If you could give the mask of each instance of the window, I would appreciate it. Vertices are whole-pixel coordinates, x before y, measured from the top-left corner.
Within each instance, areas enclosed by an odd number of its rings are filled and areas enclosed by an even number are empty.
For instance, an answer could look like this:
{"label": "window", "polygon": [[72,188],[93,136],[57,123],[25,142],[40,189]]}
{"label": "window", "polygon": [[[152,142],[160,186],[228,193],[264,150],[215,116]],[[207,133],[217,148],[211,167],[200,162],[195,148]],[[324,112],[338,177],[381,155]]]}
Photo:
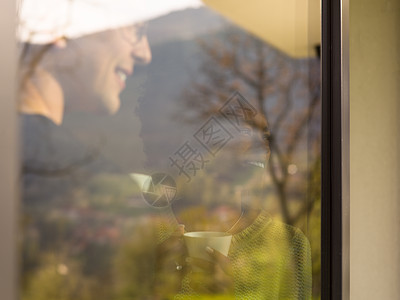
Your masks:
{"label": "window", "polygon": [[[321,217],[321,165],[329,163],[320,151],[325,139],[320,128],[329,112],[322,109],[320,42],[320,3],[314,1],[302,2],[254,1],[253,5],[229,1],[171,1],[166,4],[147,0],[145,6],[121,1],[43,1],[43,5],[26,0],[19,5],[18,50],[18,105],[21,145],[20,274],[18,289],[22,299],[93,299],[191,299],[196,295],[205,299],[245,299],[320,299],[321,293],[321,221],[332,229],[331,219]],[[333,251],[322,259],[322,264],[335,255]]]}

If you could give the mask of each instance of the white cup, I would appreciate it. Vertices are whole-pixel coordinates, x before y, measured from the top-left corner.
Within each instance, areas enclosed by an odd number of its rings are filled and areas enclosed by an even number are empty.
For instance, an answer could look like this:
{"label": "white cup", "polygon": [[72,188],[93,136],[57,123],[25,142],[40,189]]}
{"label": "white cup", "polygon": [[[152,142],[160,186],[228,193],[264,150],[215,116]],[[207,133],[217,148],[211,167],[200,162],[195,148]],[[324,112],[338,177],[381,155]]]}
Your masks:
{"label": "white cup", "polygon": [[218,251],[227,257],[232,239],[232,235],[228,233],[222,232],[201,231],[199,232],[189,232],[184,234],[184,240],[190,257],[198,258],[206,260],[211,261],[211,258],[206,251],[206,247],[210,247]]}

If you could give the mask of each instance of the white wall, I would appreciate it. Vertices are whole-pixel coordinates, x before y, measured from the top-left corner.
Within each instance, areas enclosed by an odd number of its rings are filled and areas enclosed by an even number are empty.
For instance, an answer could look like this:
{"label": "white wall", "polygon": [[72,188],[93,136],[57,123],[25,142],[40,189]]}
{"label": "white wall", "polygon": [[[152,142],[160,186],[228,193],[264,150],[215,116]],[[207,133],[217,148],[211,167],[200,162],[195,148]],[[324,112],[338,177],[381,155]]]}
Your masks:
{"label": "white wall", "polygon": [[400,105],[400,0],[350,0],[350,175],[351,179],[350,188],[350,281],[351,299],[357,300],[400,299],[400,179],[399,175],[400,161],[399,145]]}

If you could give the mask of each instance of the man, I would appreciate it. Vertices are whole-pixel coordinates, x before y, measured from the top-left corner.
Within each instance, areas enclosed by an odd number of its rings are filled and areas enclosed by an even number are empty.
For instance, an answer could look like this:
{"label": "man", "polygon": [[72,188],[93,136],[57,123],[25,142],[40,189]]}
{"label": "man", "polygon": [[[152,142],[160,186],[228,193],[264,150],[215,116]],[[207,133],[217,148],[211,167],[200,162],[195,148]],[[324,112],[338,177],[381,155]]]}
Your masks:
{"label": "man", "polygon": [[138,1],[111,1],[105,0],[87,1],[83,0],[71,1],[61,0],[51,1],[43,0],[39,1],[24,0],[20,6],[18,38],[20,42],[21,52],[19,76],[20,84],[18,107],[21,114],[22,144],[22,165],[24,175],[70,175],[72,168],[84,172],[109,168],[113,169],[112,162],[105,167],[105,160],[98,156],[101,151],[97,145],[80,141],[76,138],[76,133],[69,130],[62,125],[66,112],[82,112],[90,114],[115,114],[120,106],[120,93],[124,90],[127,77],[133,75],[135,65],[148,64],[151,60],[151,53],[145,31],[146,27],[144,21],[161,13],[157,11],[152,11],[151,3],[145,6]]}
{"label": "man", "polygon": [[[20,39],[24,42],[22,51],[21,86],[19,104],[20,112],[27,114],[43,115],[58,125],[62,123],[65,111],[71,111],[75,110],[97,112],[115,113],[120,105],[119,93],[125,88],[125,81],[128,76],[132,76],[135,64],[148,64],[152,58],[147,38],[144,34],[144,24],[140,23],[135,25],[127,24],[128,18],[122,22],[112,22],[107,29],[107,20],[103,20],[103,24],[99,23],[98,33],[94,27],[86,34],[88,30],[83,20],[88,17],[92,23],[93,18],[101,19],[103,15],[94,11],[85,16],[78,16],[76,22],[84,25],[67,25],[64,32],[57,32],[57,28],[47,28],[50,32],[54,30],[55,34],[40,38],[40,29],[30,28],[31,34],[22,35]],[[29,25],[29,16],[24,15],[24,8],[29,9],[29,2],[23,3],[21,17],[27,17]],[[101,7],[104,1],[100,1],[97,11],[107,10],[108,6]],[[68,24],[68,14],[58,16],[64,18]],[[66,1],[54,1],[64,5]],[[75,4],[71,1],[70,7]],[[130,22],[135,22],[134,17]],[[75,16],[71,16],[72,22]],[[71,36],[66,35],[69,31]]]}
{"label": "man", "polygon": [[[115,114],[120,106],[120,93],[124,90],[127,77],[133,75],[135,66],[139,64],[148,64],[151,60],[151,53],[145,31],[145,21],[179,8],[190,6],[190,1],[163,2],[157,1],[83,0],[23,0],[19,10],[19,22],[18,39],[20,43],[20,83],[18,106],[21,117],[22,155],[22,201],[21,220],[25,220],[22,229],[21,277],[22,295],[30,299],[87,299],[88,294],[97,299],[110,299],[115,288],[110,284],[114,271],[111,263],[118,248],[115,243],[123,229],[133,233],[137,226],[129,226],[133,219],[119,213],[129,208],[127,199],[136,188],[127,174],[120,174],[109,166],[104,166],[104,160],[65,127],[65,115],[69,112],[82,112],[90,114]],[[102,269],[104,263],[107,267]]]}
{"label": "man", "polygon": [[[48,161],[47,151],[37,150],[33,151],[28,148],[44,148],[43,144],[59,139],[46,148],[57,148],[63,152],[73,152],[81,154],[85,151],[64,151],[70,146],[60,146],[63,128],[54,127],[62,124],[66,113],[71,112],[83,112],[91,114],[115,114],[120,106],[120,93],[125,89],[127,77],[132,76],[136,65],[147,64],[151,61],[151,53],[145,32],[146,26],[144,22],[177,9],[198,5],[198,1],[192,0],[161,1],[153,0],[149,1],[99,0],[92,1],[84,0],[22,0],[19,10],[19,19],[18,38],[21,47],[20,72],[20,84],[18,108],[22,115],[24,142],[24,160],[32,162],[42,159],[31,155],[41,152],[44,156],[44,160]],[[144,155],[139,137],[134,140],[136,144],[131,157],[140,156],[138,163],[133,162],[135,169],[144,159]],[[86,155],[65,163],[65,165],[85,159]],[[40,140],[32,137],[42,132]],[[70,144],[74,140],[63,138]],[[134,127],[131,132],[139,132]],[[139,119],[132,114],[133,119]],[[55,161],[61,161],[58,156]],[[69,153],[63,157],[71,156]],[[140,121],[135,121],[135,126]]]}

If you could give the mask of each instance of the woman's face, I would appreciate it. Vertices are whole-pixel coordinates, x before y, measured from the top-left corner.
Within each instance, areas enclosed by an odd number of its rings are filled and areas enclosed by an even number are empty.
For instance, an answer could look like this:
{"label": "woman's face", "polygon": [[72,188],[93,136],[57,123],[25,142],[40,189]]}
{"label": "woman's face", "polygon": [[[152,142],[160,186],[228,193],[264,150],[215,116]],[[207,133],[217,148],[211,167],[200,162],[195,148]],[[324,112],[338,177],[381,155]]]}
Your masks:
{"label": "woman's face", "polygon": [[115,113],[120,108],[120,94],[125,87],[126,78],[133,75],[135,64],[148,64],[151,60],[151,53],[148,42],[147,37],[137,33],[140,28],[136,27],[127,27],[105,31],[80,38],[68,41],[66,47],[60,51],[59,61],[56,63],[57,69],[55,73],[62,87],[65,99],[66,110],[73,110],[97,112]]}
{"label": "woman's face", "polygon": [[174,208],[179,222],[185,224],[187,230],[191,231],[196,230],[206,230],[227,231],[232,227],[240,216],[243,209],[254,208],[263,200],[259,199],[263,193],[262,189],[265,184],[266,165],[269,157],[269,145],[263,140],[257,132],[252,137],[246,136],[239,136],[233,140],[233,142],[225,146],[206,167],[203,173],[198,175],[188,184],[182,183],[184,191],[182,196],[181,203],[175,203]]}

